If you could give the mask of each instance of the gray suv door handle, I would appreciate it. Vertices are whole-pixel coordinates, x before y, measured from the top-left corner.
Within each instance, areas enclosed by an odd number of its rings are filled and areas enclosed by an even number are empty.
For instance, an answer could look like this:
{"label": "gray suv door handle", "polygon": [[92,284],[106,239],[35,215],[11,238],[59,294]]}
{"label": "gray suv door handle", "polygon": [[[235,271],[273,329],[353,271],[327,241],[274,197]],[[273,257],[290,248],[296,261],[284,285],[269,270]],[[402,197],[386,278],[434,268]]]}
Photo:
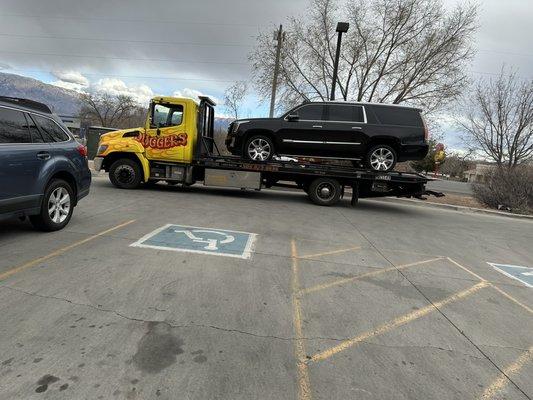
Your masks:
{"label": "gray suv door handle", "polygon": [[362,127],[357,126],[353,126],[352,129],[357,130],[362,130]]}
{"label": "gray suv door handle", "polygon": [[313,125],[313,128],[322,128],[322,125]]}
{"label": "gray suv door handle", "polygon": [[40,152],[38,153],[37,154],[37,158],[41,159],[42,160],[46,160],[50,159],[50,153],[46,152]]}

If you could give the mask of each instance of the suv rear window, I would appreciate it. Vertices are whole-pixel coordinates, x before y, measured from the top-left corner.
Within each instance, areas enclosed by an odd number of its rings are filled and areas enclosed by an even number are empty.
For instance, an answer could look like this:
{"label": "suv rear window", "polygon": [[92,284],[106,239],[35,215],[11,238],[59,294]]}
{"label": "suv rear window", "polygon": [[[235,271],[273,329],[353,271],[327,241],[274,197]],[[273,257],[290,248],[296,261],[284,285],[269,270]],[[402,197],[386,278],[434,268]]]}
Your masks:
{"label": "suv rear window", "polygon": [[31,139],[24,114],[22,112],[6,108],[0,107],[0,143],[31,143]]}
{"label": "suv rear window", "polygon": [[381,124],[389,125],[412,126],[423,127],[423,122],[419,111],[415,109],[402,108],[398,107],[390,107],[374,106],[373,108],[376,115]]}
{"label": "suv rear window", "polygon": [[350,105],[329,105],[329,114],[328,121],[351,122],[364,122],[364,115],[362,106]]}
{"label": "suv rear window", "polygon": [[43,117],[36,115],[31,116],[39,127],[41,132],[43,136],[44,141],[48,143],[51,142],[61,142],[66,141],[70,139],[68,135],[62,130],[56,122],[48,118]]}

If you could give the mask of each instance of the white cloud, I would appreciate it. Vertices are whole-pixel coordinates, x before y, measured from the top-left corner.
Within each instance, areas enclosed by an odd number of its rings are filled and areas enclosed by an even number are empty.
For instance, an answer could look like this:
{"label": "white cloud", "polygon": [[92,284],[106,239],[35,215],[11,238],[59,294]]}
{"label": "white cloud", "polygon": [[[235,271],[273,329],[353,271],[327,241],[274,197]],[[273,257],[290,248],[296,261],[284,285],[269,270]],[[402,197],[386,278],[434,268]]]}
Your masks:
{"label": "white cloud", "polygon": [[13,68],[8,64],[4,63],[0,63],[0,70],[7,70]]}
{"label": "white cloud", "polygon": [[211,98],[215,103],[220,104],[219,100],[215,97],[207,94],[202,93],[202,92],[195,89],[187,88],[185,88],[181,90],[174,91],[172,95],[174,97],[181,97],[190,98],[197,101],[199,96],[207,96]]}
{"label": "white cloud", "polygon": [[86,89],[89,87],[86,85],[84,85],[72,82],[64,81],[60,80],[58,81],[52,82],[49,84],[60,87],[65,89],[72,90],[82,93],[86,92]]}
{"label": "white cloud", "polygon": [[154,97],[154,93],[150,87],[146,85],[129,86],[122,80],[114,78],[104,78],[106,79],[101,79],[95,83],[92,87],[95,91],[99,91],[109,93],[113,95],[125,95],[133,97],[138,102],[144,105],[148,104],[151,98]]}
{"label": "white cloud", "polygon": [[51,73],[61,81],[87,87],[85,86],[89,86],[89,79],[77,71],[55,71]]}

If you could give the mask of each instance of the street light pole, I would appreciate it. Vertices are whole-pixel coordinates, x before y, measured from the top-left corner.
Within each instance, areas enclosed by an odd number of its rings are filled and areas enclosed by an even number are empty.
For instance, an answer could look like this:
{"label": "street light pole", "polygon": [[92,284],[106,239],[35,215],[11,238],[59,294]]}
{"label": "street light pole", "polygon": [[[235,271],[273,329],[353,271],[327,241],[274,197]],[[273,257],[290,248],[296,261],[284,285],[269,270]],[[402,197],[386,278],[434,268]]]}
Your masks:
{"label": "street light pole", "polygon": [[336,87],[338,72],[338,67],[340,55],[341,46],[342,34],[347,32],[349,28],[349,23],[343,22],[339,22],[337,25],[336,32],[338,32],[337,46],[333,72],[332,85],[331,91],[330,100],[335,100],[335,95]]}
{"label": "street light pole", "polygon": [[282,25],[280,25],[279,30],[274,34],[274,38],[277,42],[276,54],[274,71],[272,87],[270,107],[269,117],[272,118],[274,114],[276,94],[277,88],[279,69],[280,57],[281,53],[281,49],[285,34],[284,34]]}

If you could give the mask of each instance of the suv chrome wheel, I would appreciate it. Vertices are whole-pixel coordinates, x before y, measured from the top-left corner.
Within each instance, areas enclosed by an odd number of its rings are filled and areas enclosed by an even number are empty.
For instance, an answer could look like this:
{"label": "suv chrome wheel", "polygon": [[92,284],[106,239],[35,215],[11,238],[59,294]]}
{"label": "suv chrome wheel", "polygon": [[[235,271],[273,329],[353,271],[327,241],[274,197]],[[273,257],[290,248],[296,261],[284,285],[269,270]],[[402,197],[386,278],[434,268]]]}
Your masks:
{"label": "suv chrome wheel", "polygon": [[57,187],[51,194],[48,200],[48,213],[50,220],[57,224],[60,224],[65,221],[69,214],[71,205],[71,200],[70,195],[67,190],[63,187]]}
{"label": "suv chrome wheel", "polygon": [[252,139],[249,143],[247,147],[247,152],[248,156],[251,160],[260,161],[266,161],[271,157],[272,153],[272,146],[268,141],[260,137]]}
{"label": "suv chrome wheel", "polygon": [[372,169],[379,171],[387,171],[393,168],[395,161],[395,155],[389,148],[385,147],[378,147],[373,150],[370,155],[369,159],[369,163]]}

